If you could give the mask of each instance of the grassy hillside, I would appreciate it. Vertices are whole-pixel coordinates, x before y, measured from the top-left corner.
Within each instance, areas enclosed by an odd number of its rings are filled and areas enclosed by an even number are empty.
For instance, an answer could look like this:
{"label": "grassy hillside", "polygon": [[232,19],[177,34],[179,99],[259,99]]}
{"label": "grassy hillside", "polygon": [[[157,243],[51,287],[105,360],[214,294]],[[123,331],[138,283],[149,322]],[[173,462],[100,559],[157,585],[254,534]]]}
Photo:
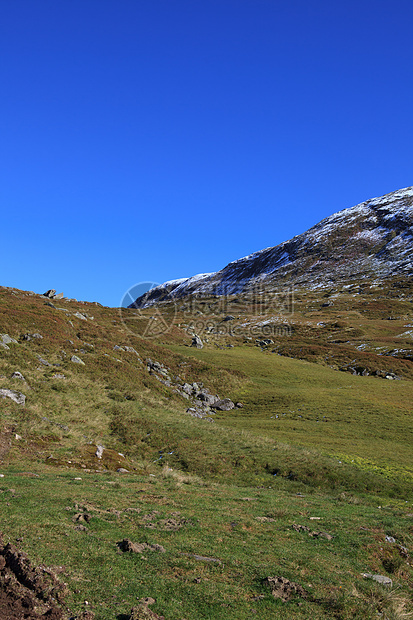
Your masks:
{"label": "grassy hillside", "polygon": [[[69,588],[63,607],[68,618],[89,611],[98,619],[127,619],[141,597],[153,596],[152,610],[167,620],[267,618],[377,618],[407,618],[413,614],[411,552],[413,545],[412,387],[413,363],[410,358],[412,311],[410,292],[390,282],[387,291],[333,291],[326,297],[302,291],[289,311],[278,312],[249,299],[209,299],[141,311],[112,309],[89,303],[51,299],[13,289],[0,289],[0,335],[0,343],[0,390],[13,390],[27,397],[23,406],[7,396],[0,400],[0,520],[4,538],[28,553],[34,563],[51,566]],[[196,418],[186,411],[194,402],[183,395],[182,385],[197,382],[213,393],[242,403],[244,407]],[[274,597],[264,578],[281,576],[304,587],[285,602]],[[125,538],[146,546],[135,552],[122,552],[118,544]],[[392,588],[363,577],[362,573],[378,573],[393,580]],[[203,350],[189,347],[195,331],[205,341]],[[157,361],[161,372],[150,368]],[[11,377],[17,370],[25,378]]]}

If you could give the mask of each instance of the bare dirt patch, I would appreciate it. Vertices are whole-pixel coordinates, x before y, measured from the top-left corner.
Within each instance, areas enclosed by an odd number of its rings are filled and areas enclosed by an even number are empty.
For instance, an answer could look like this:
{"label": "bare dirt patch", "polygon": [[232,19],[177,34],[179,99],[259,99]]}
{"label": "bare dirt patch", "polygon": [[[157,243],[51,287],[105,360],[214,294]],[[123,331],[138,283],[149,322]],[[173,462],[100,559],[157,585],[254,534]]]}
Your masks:
{"label": "bare dirt patch", "polygon": [[11,544],[4,545],[0,533],[0,617],[9,620],[37,620],[41,619],[54,620],[64,620],[66,616],[60,606],[68,592],[66,585],[58,580],[52,571],[43,566],[37,567],[32,566],[28,557],[25,553],[21,552]]}

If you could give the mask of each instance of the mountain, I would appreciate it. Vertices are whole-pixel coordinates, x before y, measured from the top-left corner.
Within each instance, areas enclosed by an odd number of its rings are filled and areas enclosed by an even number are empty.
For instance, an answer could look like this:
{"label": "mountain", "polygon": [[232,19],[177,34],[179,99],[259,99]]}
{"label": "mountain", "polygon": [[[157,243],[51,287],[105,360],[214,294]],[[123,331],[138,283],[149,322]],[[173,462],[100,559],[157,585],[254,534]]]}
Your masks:
{"label": "mountain", "polygon": [[329,287],[372,280],[377,284],[394,276],[405,278],[413,275],[413,187],[407,187],[343,210],[323,220],[305,232],[276,246],[267,248],[230,263],[219,272],[200,274],[192,277],[168,281],[136,299],[130,307],[147,307],[161,301],[169,301],[189,295],[226,295],[275,290],[293,285],[302,288],[313,288]]}

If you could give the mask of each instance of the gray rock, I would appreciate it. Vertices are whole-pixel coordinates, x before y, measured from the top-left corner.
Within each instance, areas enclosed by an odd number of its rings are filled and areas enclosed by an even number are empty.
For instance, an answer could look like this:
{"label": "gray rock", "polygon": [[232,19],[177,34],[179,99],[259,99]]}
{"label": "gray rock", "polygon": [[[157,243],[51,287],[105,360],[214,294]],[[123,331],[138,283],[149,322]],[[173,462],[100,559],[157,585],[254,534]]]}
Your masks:
{"label": "gray rock", "polygon": [[87,320],[86,316],[85,316],[79,312],[75,312],[77,313],[74,313],[74,316],[80,319],[85,321]]}
{"label": "gray rock", "polygon": [[113,350],[118,351],[124,351],[124,348],[120,347],[122,346],[116,345],[113,348]]}
{"label": "gray rock", "polygon": [[364,573],[361,575],[365,578],[371,579],[383,585],[387,586],[392,587],[392,581],[389,577],[377,574]]}
{"label": "gray rock", "polygon": [[56,309],[56,306],[50,302],[47,302],[44,304],[54,309]]}
{"label": "gray rock", "polygon": [[211,406],[212,405],[220,401],[220,399],[217,395],[213,395],[209,394],[204,391],[198,393],[197,398],[204,403]]}
{"label": "gray rock", "polygon": [[23,375],[18,371],[15,371],[11,376],[11,378],[15,379],[19,379],[20,380],[25,381],[25,379]]}
{"label": "gray rock", "polygon": [[71,361],[78,364],[85,365],[85,361],[84,363],[78,356],[74,355],[71,357]]}
{"label": "gray rock", "polygon": [[139,358],[139,354],[138,353],[133,347],[129,346],[125,346],[124,349],[125,351],[136,354]]}
{"label": "gray rock", "polygon": [[119,473],[129,473],[129,470],[126,469],[121,467],[122,468],[118,468],[117,471]]}
{"label": "gray rock", "polygon": [[42,339],[43,337],[41,334],[37,333],[30,334],[28,333],[24,335],[23,334],[22,340],[25,341],[30,341],[33,339]]}
{"label": "gray rock", "polygon": [[44,359],[39,355],[37,355],[37,357],[41,364],[45,365],[46,366],[51,366],[51,365],[48,361]]}
{"label": "gray rock", "polygon": [[204,345],[203,345],[202,341],[199,336],[195,334],[192,339],[191,347],[194,347],[198,349],[202,349]]}
{"label": "gray rock", "polygon": [[0,338],[4,345],[12,344],[18,344],[17,340],[14,339],[7,334],[0,334]]}
{"label": "gray rock", "polygon": [[25,395],[19,392],[13,390],[7,389],[0,389],[0,398],[4,398],[8,397],[16,403],[24,406],[26,397]]}
{"label": "gray rock", "polygon": [[56,295],[56,290],[52,289],[51,289],[47,291],[43,294],[46,297],[50,298],[54,298]]}
{"label": "gray rock", "polygon": [[0,342],[0,347],[6,350],[11,350],[9,349],[11,348],[2,342]]}
{"label": "gray rock", "polygon": [[186,410],[187,414],[188,413],[193,417],[201,419],[204,419],[209,422],[213,422],[214,420],[208,415],[208,411],[206,411],[196,407],[191,407]]}
{"label": "gray rock", "polygon": [[220,411],[227,411],[231,410],[235,408],[235,404],[229,399],[227,398],[225,399],[219,400],[216,402],[212,404],[210,404],[210,407],[216,409]]}
{"label": "gray rock", "polygon": [[193,390],[192,386],[190,384],[186,383],[184,383],[181,389],[182,389],[183,392],[189,395],[191,395]]}
{"label": "gray rock", "polygon": [[101,445],[97,445],[97,449],[95,453],[95,456],[99,459],[101,459],[105,448]]}
{"label": "gray rock", "polygon": [[391,543],[396,543],[396,541],[394,537],[386,535],[385,540],[386,542]]}
{"label": "gray rock", "polygon": [[224,322],[230,321],[235,319],[235,317],[231,315],[226,316],[224,319],[221,320]]}
{"label": "gray rock", "polygon": [[58,294],[53,297],[57,300],[63,299],[64,297],[64,293],[62,292]]}

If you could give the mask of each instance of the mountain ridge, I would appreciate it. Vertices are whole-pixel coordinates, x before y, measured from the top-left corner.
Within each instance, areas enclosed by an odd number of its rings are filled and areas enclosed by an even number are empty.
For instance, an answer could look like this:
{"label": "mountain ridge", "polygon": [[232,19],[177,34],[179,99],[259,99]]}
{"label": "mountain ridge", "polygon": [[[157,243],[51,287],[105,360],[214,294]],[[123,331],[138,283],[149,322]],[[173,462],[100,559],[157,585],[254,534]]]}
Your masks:
{"label": "mountain ridge", "polygon": [[218,272],[201,274],[169,281],[152,289],[137,299],[129,307],[141,308],[191,295],[226,295],[277,290],[292,286],[307,288],[319,288],[340,285],[356,280],[361,283],[369,279],[379,283],[387,278],[396,276],[406,278],[413,276],[413,187],[411,186],[366,201],[335,213],[321,221],[306,231],[278,245],[260,250],[230,263]]}

